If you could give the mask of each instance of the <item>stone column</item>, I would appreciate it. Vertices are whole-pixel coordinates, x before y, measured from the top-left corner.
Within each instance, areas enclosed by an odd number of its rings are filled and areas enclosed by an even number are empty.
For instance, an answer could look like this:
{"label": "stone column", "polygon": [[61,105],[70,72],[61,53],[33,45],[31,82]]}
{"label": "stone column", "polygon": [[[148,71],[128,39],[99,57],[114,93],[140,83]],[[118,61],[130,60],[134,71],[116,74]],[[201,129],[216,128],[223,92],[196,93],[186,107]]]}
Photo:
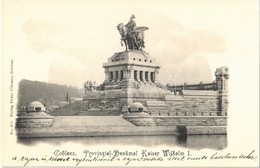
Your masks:
{"label": "stone column", "polygon": [[124,70],[123,68],[123,80],[126,79],[127,79],[128,75],[126,67]]}
{"label": "stone column", "polygon": [[219,115],[223,116],[227,115],[228,97],[228,84],[229,72],[227,67],[219,67],[215,72],[217,86],[217,90],[219,93],[219,102],[218,107],[219,111]]}
{"label": "stone column", "polygon": [[154,72],[150,72],[150,78],[152,83],[154,83]]}
{"label": "stone column", "polygon": [[115,71],[115,82],[118,82],[119,80],[119,71]]}
{"label": "stone column", "polygon": [[121,82],[124,78],[124,70],[120,70],[119,73],[120,71],[119,79]]}
{"label": "stone column", "polygon": [[148,80],[151,85],[153,85],[153,82],[151,78],[152,72],[150,71],[148,71]]}
{"label": "stone column", "polygon": [[147,82],[151,83],[151,72],[149,71],[147,71]]}
{"label": "stone column", "polygon": [[113,75],[112,78],[113,76],[112,81],[111,83],[115,83],[116,81],[116,75],[115,71],[112,71]]}
{"label": "stone column", "polygon": [[158,82],[158,78],[159,70],[160,69],[156,68],[154,74],[154,83],[157,83]]}
{"label": "stone column", "polygon": [[113,71],[109,71],[109,82],[110,84],[113,80]]}
{"label": "stone column", "polygon": [[105,68],[105,81],[108,82],[109,80],[109,69],[107,68]]}
{"label": "stone column", "polygon": [[217,70],[215,72],[216,79],[217,85],[217,90],[224,92],[228,92],[228,81],[229,75],[228,68],[226,67],[219,67],[221,68],[217,68]]}
{"label": "stone column", "polygon": [[133,66],[125,66],[124,73],[125,73],[124,78],[125,79],[134,79],[134,73],[133,75],[134,71],[132,67]]}
{"label": "stone column", "polygon": [[134,70],[131,68],[130,67],[129,74],[129,79],[134,80]]}
{"label": "stone column", "polygon": [[[135,82],[134,75],[134,70],[132,66],[131,65],[128,69],[128,75],[127,79],[128,77],[127,82],[128,80],[127,84],[127,88],[133,88]],[[129,99],[129,97],[127,100],[128,103]]]}
{"label": "stone column", "polygon": [[139,75],[140,79],[140,82],[144,82],[144,77],[143,73],[144,75],[143,71],[140,71],[140,77]]}
{"label": "stone column", "polygon": [[137,71],[136,76],[137,83],[138,81],[140,83],[141,82],[140,79],[140,71]]}

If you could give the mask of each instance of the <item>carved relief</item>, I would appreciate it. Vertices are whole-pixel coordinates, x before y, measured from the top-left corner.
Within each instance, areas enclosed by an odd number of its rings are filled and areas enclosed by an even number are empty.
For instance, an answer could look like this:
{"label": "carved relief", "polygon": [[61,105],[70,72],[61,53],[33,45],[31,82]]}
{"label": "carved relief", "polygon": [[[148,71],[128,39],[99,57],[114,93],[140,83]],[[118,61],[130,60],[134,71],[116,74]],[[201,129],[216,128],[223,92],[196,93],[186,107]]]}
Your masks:
{"label": "carved relief", "polygon": [[121,106],[121,103],[119,99],[107,100],[101,99],[97,99],[99,100],[94,100],[89,102],[89,104],[88,109],[92,109],[93,108],[102,110],[106,110],[112,108],[118,108],[118,110]]}

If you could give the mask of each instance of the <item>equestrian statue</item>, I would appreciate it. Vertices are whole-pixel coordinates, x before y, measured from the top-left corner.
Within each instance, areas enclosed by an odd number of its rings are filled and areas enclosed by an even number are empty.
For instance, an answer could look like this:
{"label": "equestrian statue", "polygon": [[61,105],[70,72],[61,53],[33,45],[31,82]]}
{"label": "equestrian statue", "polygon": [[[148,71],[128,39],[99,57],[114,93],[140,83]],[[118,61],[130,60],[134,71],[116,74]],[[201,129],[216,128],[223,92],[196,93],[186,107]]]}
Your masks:
{"label": "equestrian statue", "polygon": [[126,51],[131,50],[141,50],[145,47],[144,42],[144,31],[150,29],[147,27],[136,27],[136,22],[134,21],[135,17],[133,14],[130,18],[130,21],[125,25],[122,23],[118,24],[117,28],[121,36],[121,44],[123,47],[123,41],[126,48],[125,52]]}

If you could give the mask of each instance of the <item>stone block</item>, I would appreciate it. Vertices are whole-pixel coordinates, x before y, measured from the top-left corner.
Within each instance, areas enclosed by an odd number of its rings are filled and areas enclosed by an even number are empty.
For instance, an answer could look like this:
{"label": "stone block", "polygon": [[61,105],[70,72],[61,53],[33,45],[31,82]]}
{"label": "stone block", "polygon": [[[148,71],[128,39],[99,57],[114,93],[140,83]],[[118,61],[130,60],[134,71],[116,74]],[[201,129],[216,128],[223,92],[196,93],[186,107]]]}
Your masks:
{"label": "stone block", "polygon": [[161,107],[159,106],[166,107],[167,106],[165,102],[163,101],[153,101],[149,100],[148,102],[147,100],[147,105],[148,107],[152,106]]}
{"label": "stone block", "polygon": [[186,113],[187,116],[193,116],[194,114],[194,112],[188,111]]}
{"label": "stone block", "polygon": [[221,127],[207,126],[188,126],[186,127],[187,131],[187,134],[192,135],[192,134],[197,135],[205,134],[206,135],[221,134],[227,134],[227,130],[225,126]]}
{"label": "stone block", "polygon": [[175,111],[175,108],[173,107],[169,107],[169,111]]}
{"label": "stone block", "polygon": [[186,115],[185,112],[177,112],[178,114],[178,116],[185,116]]}
{"label": "stone block", "polygon": [[160,116],[168,116],[170,114],[167,112],[160,112]]}
{"label": "stone block", "polygon": [[28,113],[22,116],[19,116],[19,118],[17,118],[16,127],[19,128],[39,128],[48,127],[52,126],[53,122],[53,117],[43,112],[34,113],[36,112],[32,113]]}
{"label": "stone block", "polygon": [[159,116],[159,113],[157,112],[151,112],[151,116]]}
{"label": "stone block", "polygon": [[122,113],[124,113],[128,112],[128,106],[123,106],[122,111],[121,109]]}
{"label": "stone block", "polygon": [[196,108],[200,105],[194,104],[190,106],[193,108]]}
{"label": "stone block", "polygon": [[92,109],[88,109],[88,112],[101,112],[101,109],[95,108],[90,108]]}
{"label": "stone block", "polygon": [[169,116],[176,116],[176,112],[169,112]]}
{"label": "stone block", "polygon": [[159,110],[160,112],[161,113],[168,113],[168,109],[163,109]]}
{"label": "stone block", "polygon": [[131,113],[125,113],[124,117],[125,116],[133,116],[144,117],[151,116],[147,113],[143,112],[139,112],[137,113],[133,112]]}
{"label": "stone block", "polygon": [[201,114],[203,114],[203,116],[210,116],[210,113],[209,112],[205,112]]}
{"label": "stone block", "polygon": [[172,106],[176,107],[181,107],[183,105],[181,104],[177,103]]}
{"label": "stone block", "polygon": [[201,112],[197,112],[196,111],[195,116],[202,116]]}
{"label": "stone block", "polygon": [[217,112],[211,112],[210,115],[213,116],[218,116]]}
{"label": "stone block", "polygon": [[167,101],[183,101],[183,97],[178,95],[164,95],[164,100]]}
{"label": "stone block", "polygon": [[202,117],[194,116],[187,117],[181,116],[163,116],[155,117],[157,116],[147,117],[132,117],[132,119],[130,115],[130,117],[127,117],[129,121],[135,125],[144,125],[149,126],[147,125],[166,126],[176,126],[180,125],[191,126],[226,126],[227,124],[227,117],[218,117],[200,116]]}
{"label": "stone block", "polygon": [[224,117],[219,118],[219,117],[215,119],[215,125],[218,126],[223,126],[227,125],[227,119],[228,118]]}
{"label": "stone block", "polygon": [[219,94],[218,91],[210,91],[196,90],[188,90],[190,91],[186,90],[185,94],[188,95],[210,95],[215,96]]}

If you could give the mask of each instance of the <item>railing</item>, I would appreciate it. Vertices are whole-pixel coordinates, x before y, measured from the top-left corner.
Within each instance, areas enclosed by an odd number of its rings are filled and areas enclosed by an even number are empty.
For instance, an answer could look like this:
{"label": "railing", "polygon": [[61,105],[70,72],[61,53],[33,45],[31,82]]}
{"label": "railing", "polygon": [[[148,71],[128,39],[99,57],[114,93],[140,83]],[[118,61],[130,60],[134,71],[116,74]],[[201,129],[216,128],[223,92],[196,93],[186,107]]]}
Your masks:
{"label": "railing", "polygon": [[185,90],[209,90],[216,91],[217,89],[217,84],[215,81],[211,83],[205,83],[201,82],[198,84],[189,84],[185,83],[182,85],[171,85],[167,84],[167,88],[172,92],[179,92]]}

